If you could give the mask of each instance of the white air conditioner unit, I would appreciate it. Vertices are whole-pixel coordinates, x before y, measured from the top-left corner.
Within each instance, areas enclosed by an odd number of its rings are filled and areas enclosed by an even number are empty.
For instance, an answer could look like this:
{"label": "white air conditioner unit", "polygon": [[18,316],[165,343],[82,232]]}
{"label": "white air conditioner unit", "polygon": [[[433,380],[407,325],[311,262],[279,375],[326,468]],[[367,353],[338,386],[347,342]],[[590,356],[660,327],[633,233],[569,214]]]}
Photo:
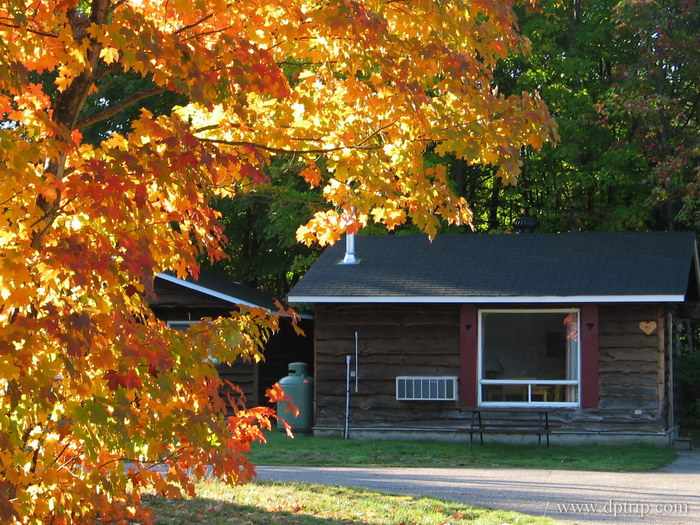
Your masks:
{"label": "white air conditioner unit", "polygon": [[421,401],[448,401],[457,400],[457,377],[451,376],[400,376],[396,378],[396,399],[410,401],[410,400]]}

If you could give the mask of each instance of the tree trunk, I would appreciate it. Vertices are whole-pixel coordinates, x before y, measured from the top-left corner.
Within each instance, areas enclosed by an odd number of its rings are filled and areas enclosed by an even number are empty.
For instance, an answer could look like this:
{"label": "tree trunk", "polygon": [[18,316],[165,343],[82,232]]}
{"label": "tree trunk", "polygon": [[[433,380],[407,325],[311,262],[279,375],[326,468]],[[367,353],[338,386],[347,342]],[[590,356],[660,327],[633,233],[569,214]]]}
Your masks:
{"label": "tree trunk", "polygon": [[494,177],[490,200],[488,222],[488,230],[491,231],[498,229],[499,225],[498,216],[498,212],[500,201],[500,193],[502,186],[502,181],[500,177]]}

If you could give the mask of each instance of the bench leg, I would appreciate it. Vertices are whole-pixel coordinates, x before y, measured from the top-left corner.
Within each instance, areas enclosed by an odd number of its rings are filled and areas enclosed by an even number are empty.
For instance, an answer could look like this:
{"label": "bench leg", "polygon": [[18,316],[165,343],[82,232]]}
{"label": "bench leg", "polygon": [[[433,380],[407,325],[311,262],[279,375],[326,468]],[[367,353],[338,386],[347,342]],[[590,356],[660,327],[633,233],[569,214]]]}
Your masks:
{"label": "bench leg", "polygon": [[[547,448],[549,448],[550,443],[549,436],[549,428],[548,415],[545,411],[545,413],[540,413],[539,418],[539,423],[540,429],[544,430],[545,432]],[[540,432],[538,435],[538,445],[541,445],[541,439],[542,435]]]}
{"label": "bench leg", "polygon": [[480,430],[483,428],[482,417],[481,419],[481,414],[479,411],[478,416],[478,421],[480,432],[480,445],[483,446],[483,432]]}
{"label": "bench leg", "polygon": [[482,426],[481,417],[481,413],[477,411],[472,411],[471,415],[470,424],[470,451],[474,450],[473,449],[473,443],[474,433],[477,428],[476,424],[478,420],[478,426],[480,438],[480,442],[483,447],[483,434],[480,430]]}

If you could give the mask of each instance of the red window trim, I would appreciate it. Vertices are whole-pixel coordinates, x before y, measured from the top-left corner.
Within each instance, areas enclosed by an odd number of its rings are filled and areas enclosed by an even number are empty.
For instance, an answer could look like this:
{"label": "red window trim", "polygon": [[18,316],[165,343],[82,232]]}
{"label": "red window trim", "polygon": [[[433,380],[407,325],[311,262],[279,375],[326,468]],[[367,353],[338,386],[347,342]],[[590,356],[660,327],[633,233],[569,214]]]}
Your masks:
{"label": "red window trim", "polygon": [[584,408],[596,408],[599,404],[599,354],[598,350],[599,346],[599,335],[598,306],[594,304],[585,304],[580,306],[581,317],[580,321],[581,331],[581,390],[580,394],[581,398],[581,406]]}
{"label": "red window trim", "polygon": [[469,304],[461,305],[460,319],[460,405],[466,407],[477,407],[478,381],[477,373],[478,353],[477,343],[478,335],[478,311],[475,305]]}
{"label": "red window trim", "polygon": [[[598,306],[594,304],[579,305],[581,331],[580,384],[581,408],[597,408],[599,403],[598,337]],[[464,407],[476,407],[478,403],[478,310],[475,304],[463,304],[460,311],[460,384],[459,389],[460,405]]]}

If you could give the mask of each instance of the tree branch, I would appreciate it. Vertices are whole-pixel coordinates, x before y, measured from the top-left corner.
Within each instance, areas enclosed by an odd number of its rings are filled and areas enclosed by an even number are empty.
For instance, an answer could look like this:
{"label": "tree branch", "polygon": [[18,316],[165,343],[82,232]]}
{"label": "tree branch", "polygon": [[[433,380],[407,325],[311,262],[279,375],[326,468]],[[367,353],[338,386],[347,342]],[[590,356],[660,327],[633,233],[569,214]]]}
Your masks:
{"label": "tree branch", "polygon": [[[323,154],[338,151],[351,149],[360,150],[375,150],[381,147],[380,145],[370,146],[365,145],[373,138],[380,135],[384,131],[395,124],[397,122],[394,121],[379,128],[366,137],[355,145],[338,147],[325,149],[290,150],[272,147],[245,141],[228,141],[219,139],[199,138],[199,141],[234,146],[247,146],[278,154]],[[316,139],[308,138],[299,138],[300,141],[313,141]],[[206,127],[194,132],[209,128]]]}
{"label": "tree branch", "polygon": [[228,26],[223,28],[217,29],[213,29],[209,31],[201,32],[183,39],[182,42],[186,42],[190,40],[195,39],[200,37],[218,33],[225,31],[229,29],[234,26]]}
{"label": "tree branch", "polygon": [[0,206],[4,206],[12,200],[28,190],[28,188],[25,188],[21,190],[14,193],[14,194],[4,201],[0,202]]}
{"label": "tree branch", "polygon": [[119,113],[128,107],[144,99],[161,93],[165,91],[165,89],[160,87],[154,87],[135,94],[123,101],[101,112],[96,113],[78,121],[75,126],[76,129],[81,129],[88,126],[107,119]]}
{"label": "tree branch", "polygon": [[53,206],[45,212],[45,215],[36,220],[29,226],[32,228],[37,225],[42,221],[44,221],[50,218],[52,222],[66,207],[78,198],[74,196],[68,199],[61,205],[59,200],[56,200]]}
{"label": "tree branch", "polygon": [[93,74],[93,81],[95,82],[112,72],[118,70],[121,66],[120,62],[116,62]]}
{"label": "tree branch", "polygon": [[193,23],[188,25],[184,26],[173,33],[174,34],[176,35],[188,30],[202,23],[213,16],[214,15],[210,13]]}
{"label": "tree branch", "polygon": [[218,139],[198,138],[201,141],[216,144],[220,144],[232,146],[246,146],[266,151],[272,153],[285,155],[304,154],[322,154],[350,149],[365,150],[372,150],[379,149],[381,146],[362,146],[358,145],[354,146],[346,146],[323,149],[317,149],[301,150],[277,148],[246,141],[230,141]]}
{"label": "tree branch", "polygon": [[293,66],[307,66],[316,65],[316,63],[310,61],[300,62],[289,61],[285,60],[285,61],[276,62],[277,66],[286,66],[284,65]]}
{"label": "tree branch", "polygon": [[[59,35],[53,34],[31,29],[27,27],[23,27],[27,32],[35,34],[42,36],[53,38],[57,38]],[[0,26],[16,29],[22,29],[23,26],[16,24],[12,24],[0,22]]]}

